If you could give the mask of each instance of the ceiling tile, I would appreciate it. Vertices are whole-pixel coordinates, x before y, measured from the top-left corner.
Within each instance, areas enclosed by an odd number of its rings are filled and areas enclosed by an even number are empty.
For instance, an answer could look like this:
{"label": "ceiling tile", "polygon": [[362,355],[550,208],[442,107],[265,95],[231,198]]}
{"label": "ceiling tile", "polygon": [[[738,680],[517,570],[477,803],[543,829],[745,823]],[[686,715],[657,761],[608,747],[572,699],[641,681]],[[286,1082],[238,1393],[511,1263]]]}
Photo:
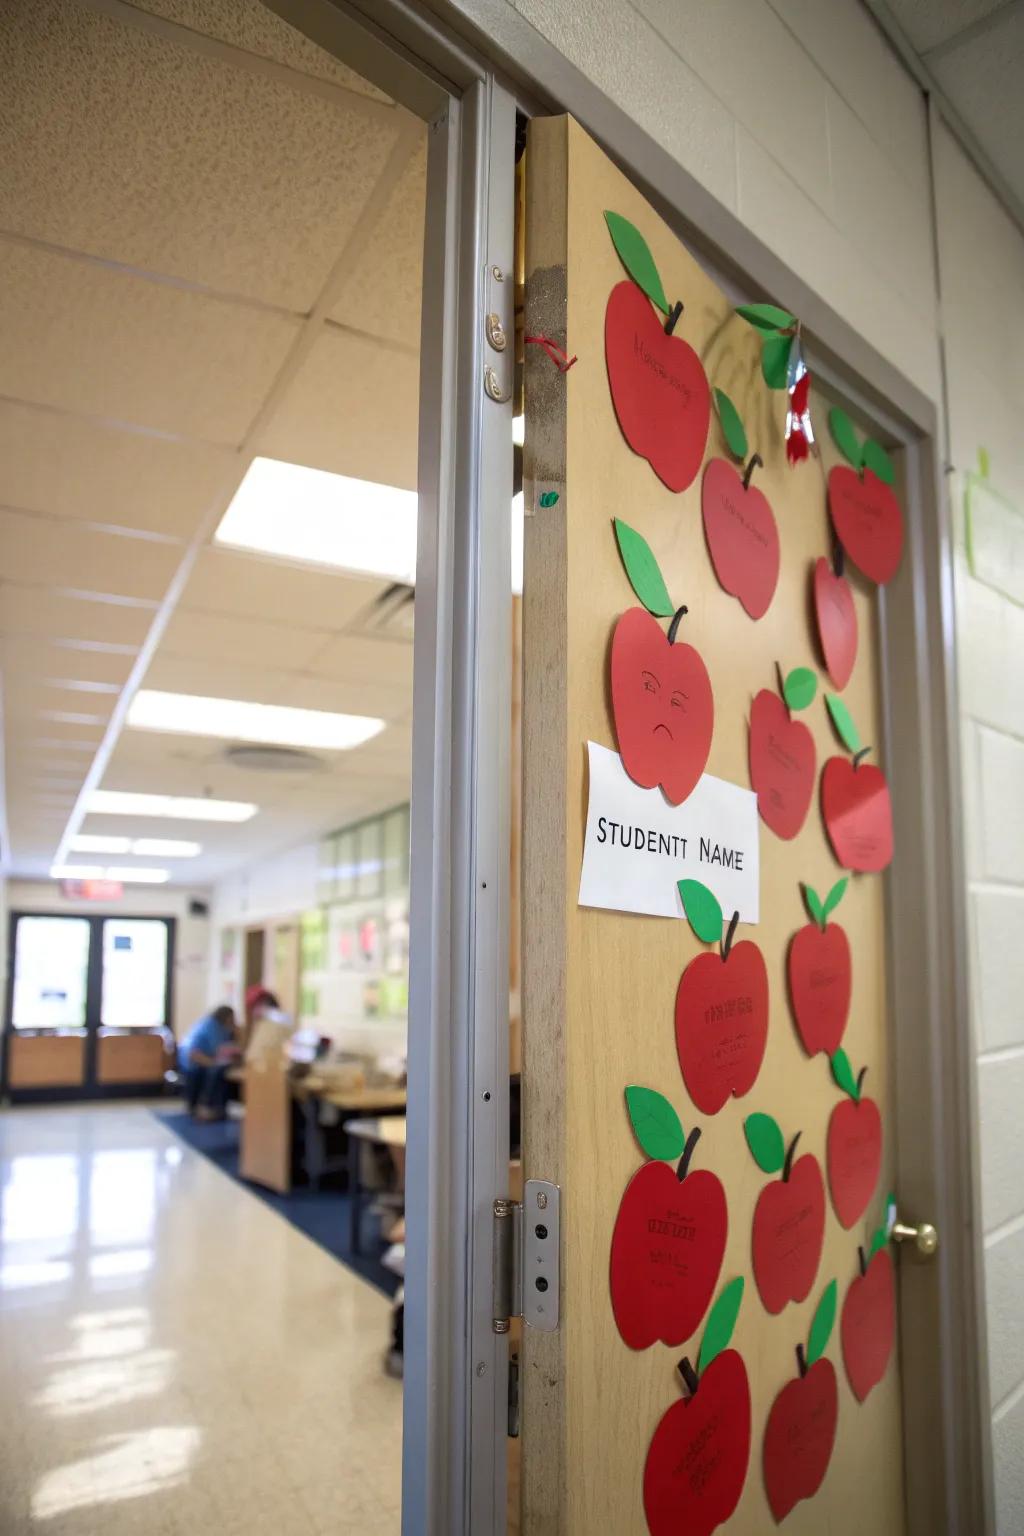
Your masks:
{"label": "ceiling tile", "polygon": [[245,51],[283,64],[309,76],[333,82],[378,101],[387,102],[391,99],[347,66],[320,48],[257,0],[134,0],[140,9],[169,19],[198,33],[217,38]]}
{"label": "ceiling tile", "polygon": [[178,609],[171,618],[162,642],[162,649],[167,655],[198,659],[245,657],[252,666],[266,665],[292,670],[304,667],[323,645],[324,637],[320,632],[291,626]]}
{"label": "ceiling tile", "polygon": [[918,52],[925,53],[1005,4],[1005,0],[889,0],[890,8]]}
{"label": "ceiling tile", "polygon": [[334,632],[344,627],[386,589],[387,583],[334,571],[303,567],[213,546],[201,550],[181,600],[184,607],[248,617],[289,616],[300,617],[305,626]]}
{"label": "ceiling tile", "polygon": [[1015,7],[1004,12],[987,28],[928,62],[938,80],[1020,202],[1024,202],[1024,8]]}
{"label": "ceiling tile", "polygon": [[340,298],[331,311],[331,318],[358,330],[379,335],[418,349],[420,330],[426,179],[426,129],[424,124],[422,140],[397,183],[358,261],[354,264]]}
{"label": "ceiling tile", "polygon": [[129,431],[78,417],[9,402],[0,402],[0,505],[125,526],[190,539],[210,510],[216,492],[241,470],[235,451],[195,442],[185,443]]}
{"label": "ceiling tile", "polygon": [[0,121],[0,157],[6,170],[0,186],[0,227],[9,231],[302,312],[310,310],[361,213],[406,117],[397,108],[368,112],[364,103],[346,92],[312,93],[276,75],[248,70],[67,0],[36,0],[20,9],[17,24],[0,28],[0,75],[7,83]]}
{"label": "ceiling tile", "polygon": [[367,480],[384,481],[408,490],[417,488],[418,394],[418,355],[394,350],[341,331],[328,329],[316,340],[260,440],[259,453]]}
{"label": "ceiling tile", "polygon": [[75,587],[152,600],[161,600],[184,553],[180,546],[99,530],[88,525],[0,510],[0,546],[4,551],[5,576],[14,582],[45,587]]}
{"label": "ceiling tile", "polygon": [[108,643],[141,645],[151,625],[156,604],[140,606],[104,601],[99,593],[89,597],[0,581],[0,633],[7,635],[36,636],[56,639],[79,640],[100,644]]}
{"label": "ceiling tile", "polygon": [[0,239],[0,394],[222,443],[238,444],[268,391],[297,332],[298,322],[288,316],[247,308]]}
{"label": "ceiling tile", "polygon": [[0,662],[7,676],[59,677],[111,686],[124,685],[134,660],[133,655],[61,646],[37,637],[9,636],[0,640]]}
{"label": "ceiling tile", "polygon": [[378,640],[352,635],[342,635],[331,638],[316,657],[312,669],[317,676],[329,679],[359,681],[365,679],[377,679],[385,686],[401,688],[409,698],[411,708],[413,671],[413,645],[398,641]]}
{"label": "ceiling tile", "polygon": [[388,685],[377,673],[371,672],[362,677],[356,676],[346,680],[330,679],[294,674],[287,678],[281,688],[269,702],[287,704],[294,707],[356,714],[391,720],[407,713],[412,708],[412,690],[399,682]]}

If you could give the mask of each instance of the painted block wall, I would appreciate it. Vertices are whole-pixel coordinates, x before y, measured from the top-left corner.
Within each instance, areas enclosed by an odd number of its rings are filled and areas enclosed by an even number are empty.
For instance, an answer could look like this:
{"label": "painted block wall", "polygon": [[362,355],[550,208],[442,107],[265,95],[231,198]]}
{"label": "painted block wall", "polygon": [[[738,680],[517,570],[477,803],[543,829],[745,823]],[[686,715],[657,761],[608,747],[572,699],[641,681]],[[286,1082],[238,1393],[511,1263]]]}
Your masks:
{"label": "painted block wall", "polygon": [[[515,10],[724,204],[934,402],[948,416],[951,468],[948,480],[957,537],[957,644],[961,678],[963,806],[968,838],[972,1028],[978,1053],[984,1236],[998,1536],[1024,1531],[1024,1086],[1024,611],[970,577],[963,549],[963,474],[976,464],[979,444],[989,448],[997,488],[1024,506],[1024,238],[948,133],[940,127],[932,170],[926,100],[858,0],[507,0]],[[456,0],[467,15],[486,20],[476,0]],[[940,361],[944,350],[947,380],[944,400]]]}
{"label": "painted block wall", "polygon": [[999,1536],[1024,1531],[1024,1179],[1024,764],[1024,608],[973,578],[967,565],[964,536],[964,475],[976,465],[980,445],[990,453],[992,484],[1024,512],[1024,239],[949,133],[940,127],[935,144],[935,174],[942,323],[949,384],[950,493],[956,531],[957,628],[967,850],[973,1028],[977,1054],[981,1133],[982,1215],[987,1302],[990,1385]]}

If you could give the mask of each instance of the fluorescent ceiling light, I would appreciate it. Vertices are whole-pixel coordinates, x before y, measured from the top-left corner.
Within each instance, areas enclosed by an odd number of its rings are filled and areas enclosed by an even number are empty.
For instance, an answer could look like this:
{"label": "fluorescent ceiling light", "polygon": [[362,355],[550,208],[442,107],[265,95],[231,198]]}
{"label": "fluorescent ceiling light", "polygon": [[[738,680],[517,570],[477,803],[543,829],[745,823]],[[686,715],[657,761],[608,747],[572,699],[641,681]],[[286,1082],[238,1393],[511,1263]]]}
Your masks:
{"label": "fluorescent ceiling light", "polygon": [[59,880],[105,880],[120,883],[133,883],[156,884],[163,883],[169,880],[169,871],[159,868],[139,867],[135,868],[65,865],[54,865],[50,871],[50,877]]}
{"label": "fluorescent ceiling light", "polygon": [[81,853],[148,856],[153,857],[196,857],[201,851],[201,845],[197,842],[185,840],[150,838],[133,839],[126,837],[109,835],[77,834],[70,841],[70,852]]}
{"label": "fluorescent ceiling light", "polygon": [[257,456],[249,467],[216,532],[215,543],[414,584],[416,560],[417,492]]}
{"label": "fluorescent ceiling light", "polygon": [[132,841],[130,851],[134,855],[140,856],[174,858],[189,858],[198,856],[202,851],[200,842],[186,840],[151,838],[140,838]]}
{"label": "fluorescent ceiling light", "polygon": [[379,733],[386,724],[382,719],[315,710],[142,689],[134,696],[126,722],[131,728],[303,748],[346,750],[357,747]]}
{"label": "fluorescent ceiling light", "polygon": [[126,815],[195,821],[246,822],[257,813],[258,808],[255,804],[225,800],[117,791],[95,790],[89,798],[88,814]]}
{"label": "fluorescent ceiling light", "polygon": [[69,846],[72,853],[126,854],[131,851],[131,838],[125,837],[78,834],[72,838]]}

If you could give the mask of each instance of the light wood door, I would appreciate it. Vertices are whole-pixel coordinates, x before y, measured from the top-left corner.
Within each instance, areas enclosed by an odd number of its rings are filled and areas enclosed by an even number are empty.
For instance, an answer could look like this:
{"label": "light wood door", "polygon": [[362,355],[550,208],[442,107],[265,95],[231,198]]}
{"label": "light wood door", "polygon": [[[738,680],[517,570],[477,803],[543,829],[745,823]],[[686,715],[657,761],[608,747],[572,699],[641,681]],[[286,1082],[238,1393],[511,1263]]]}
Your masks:
{"label": "light wood door", "polygon": [[[766,1052],[755,1087],[713,1115],[699,1114],[684,1088],[675,1044],[674,1003],[681,971],[702,947],[685,922],[580,908],[577,903],[588,792],[586,742],[616,746],[608,692],[608,651],[613,624],[635,602],[616,546],[611,518],[622,517],[650,542],[676,602],[688,605],[684,638],[702,652],[714,689],[715,724],[707,772],[748,788],[748,726],[755,694],[778,688],[776,668],[813,667],[820,691],[805,715],[821,765],[842,749],[829,723],[808,592],[813,563],[831,551],[824,476],[839,457],[825,425],[829,401],[811,393],[821,456],[790,468],[784,448],[786,393],[764,385],[757,335],[638,192],[570,119],[532,121],[527,147],[526,334],[553,339],[579,360],[564,374],[541,345],[526,345],[526,569],[523,606],[523,1174],[557,1181],[562,1189],[561,1321],[557,1333],[522,1330],[522,1528],[527,1536],[644,1536],[644,1461],[659,1419],[683,1393],[676,1367],[682,1354],[696,1358],[703,1323],[685,1347],[628,1348],[617,1331],[610,1300],[609,1249],[620,1197],[643,1160],[626,1119],[624,1088],[637,1082],[658,1089],[673,1103],[686,1129],[703,1128],[695,1159],[722,1179],[729,1207],[728,1238],[718,1288],[738,1274],[747,1282],[732,1345],[745,1360],[753,1402],[750,1458],[741,1500],[723,1530],[749,1536],[775,1529],[762,1476],[762,1439],[771,1402],[797,1371],[795,1356],[825,1285],[835,1277],[840,1308],[883,1210],[895,1173],[891,1018],[887,1000],[886,881],[878,875],[855,875],[838,912],[853,952],[852,1008],[843,1044],[881,1109],[885,1136],[881,1177],[864,1218],[845,1231],[827,1198],[823,1257],[808,1299],[769,1316],[752,1278],[752,1212],[766,1181],[746,1145],[743,1120],[754,1111],[767,1111],[825,1167],[826,1127],[840,1095],[823,1054],[809,1059],[798,1041],[787,995],[786,954],[793,934],[806,923],[800,882],[826,892],[842,874],[829,847],[815,794],[803,829],[788,842],[760,826],[760,923],[744,931],[762,948],[770,983],[770,1021]],[[773,507],[781,539],[781,570],[773,603],[756,624],[717,582],[704,541],[698,476],[685,492],[673,495],[626,442],[613,409],[604,355],[605,310],[611,290],[627,276],[605,226],[605,209],[622,214],[643,232],[671,302],[685,302],[675,334],[697,349],[710,382],[731,396],[764,463],[756,478]],[[905,1527],[900,1372],[895,1349],[884,1377],[861,1405],[853,1395],[842,1363],[838,1315],[827,1352],[838,1377],[838,1424],[832,1461],[817,1496],[796,1506],[784,1525],[795,1536],[902,1536]],[[867,743],[882,741],[877,592],[851,571],[861,641],[856,667],[843,695]],[[714,413],[704,459],[729,456]]]}

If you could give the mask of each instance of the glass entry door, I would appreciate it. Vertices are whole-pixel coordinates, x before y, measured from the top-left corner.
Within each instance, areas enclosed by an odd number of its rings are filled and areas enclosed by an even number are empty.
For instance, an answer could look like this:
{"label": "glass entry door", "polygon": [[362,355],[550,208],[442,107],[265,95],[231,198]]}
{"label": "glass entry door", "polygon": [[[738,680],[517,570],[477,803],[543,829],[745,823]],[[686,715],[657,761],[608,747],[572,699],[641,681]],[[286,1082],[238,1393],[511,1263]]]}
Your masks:
{"label": "glass entry door", "polygon": [[4,1089],[14,1097],[97,1097],[160,1087],[168,1061],[175,920],[161,917],[13,913],[11,919],[4,1043]]}

